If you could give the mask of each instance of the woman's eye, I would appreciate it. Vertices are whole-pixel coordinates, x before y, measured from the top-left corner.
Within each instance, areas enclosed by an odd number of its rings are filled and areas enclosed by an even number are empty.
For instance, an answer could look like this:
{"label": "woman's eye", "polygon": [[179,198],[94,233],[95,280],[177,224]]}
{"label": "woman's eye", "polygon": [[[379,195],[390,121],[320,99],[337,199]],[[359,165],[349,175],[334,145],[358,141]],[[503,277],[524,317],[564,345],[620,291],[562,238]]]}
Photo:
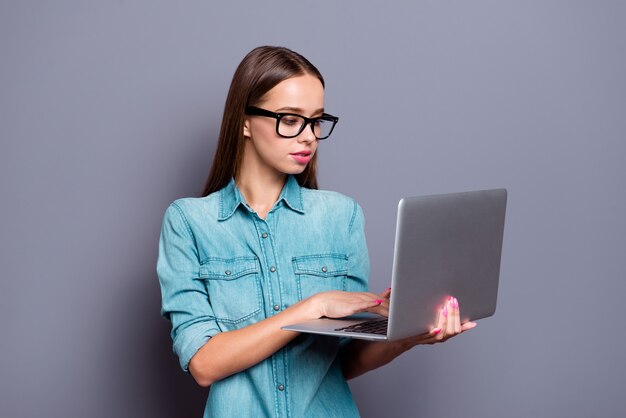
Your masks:
{"label": "woman's eye", "polygon": [[286,116],[281,119],[281,122],[286,124],[290,126],[297,125],[300,123],[300,119],[296,117],[292,117]]}

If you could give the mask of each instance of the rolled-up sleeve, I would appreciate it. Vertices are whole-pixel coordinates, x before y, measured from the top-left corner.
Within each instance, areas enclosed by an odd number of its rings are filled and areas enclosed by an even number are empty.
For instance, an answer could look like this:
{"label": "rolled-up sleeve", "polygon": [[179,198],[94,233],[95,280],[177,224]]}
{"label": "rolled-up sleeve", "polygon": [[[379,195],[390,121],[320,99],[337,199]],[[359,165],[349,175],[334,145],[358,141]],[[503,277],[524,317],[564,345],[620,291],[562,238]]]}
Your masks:
{"label": "rolled-up sleeve", "polygon": [[173,350],[179,358],[180,365],[184,371],[188,372],[189,362],[193,356],[211,337],[219,332],[204,284],[199,278],[199,260],[197,248],[192,232],[182,210],[177,204],[173,203],[166,211],[164,216],[160,238],[157,268],[162,298],[162,305],[161,314],[172,322],[171,336],[173,341]]}

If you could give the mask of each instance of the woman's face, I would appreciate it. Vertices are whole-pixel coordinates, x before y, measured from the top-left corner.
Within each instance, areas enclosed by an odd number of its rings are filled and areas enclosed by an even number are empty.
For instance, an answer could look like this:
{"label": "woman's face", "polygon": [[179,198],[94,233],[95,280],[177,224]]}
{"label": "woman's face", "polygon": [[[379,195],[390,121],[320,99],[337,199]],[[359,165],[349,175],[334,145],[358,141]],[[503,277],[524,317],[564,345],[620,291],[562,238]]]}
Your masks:
{"label": "woman's face", "polygon": [[[293,138],[285,138],[278,135],[276,131],[276,119],[264,116],[248,116],[244,125],[244,136],[246,140],[244,151],[244,161],[242,169],[246,169],[247,165],[252,164],[256,165],[260,172],[266,171],[272,174],[299,174],[304,170],[316,151],[318,143],[309,125],[297,136]],[[308,117],[321,116],[324,111],[324,89],[320,81],[315,77],[308,74],[287,79],[279,83],[266,94],[263,101],[255,106],[276,113],[293,113]]]}

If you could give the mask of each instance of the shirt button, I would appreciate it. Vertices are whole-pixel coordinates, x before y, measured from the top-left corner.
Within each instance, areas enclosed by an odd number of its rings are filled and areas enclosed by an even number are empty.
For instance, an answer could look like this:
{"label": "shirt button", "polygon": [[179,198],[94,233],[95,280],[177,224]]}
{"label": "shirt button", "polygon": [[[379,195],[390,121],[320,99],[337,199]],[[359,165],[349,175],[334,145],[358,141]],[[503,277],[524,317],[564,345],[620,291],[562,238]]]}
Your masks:
{"label": "shirt button", "polygon": [[279,311],[280,310],[280,306],[278,305],[274,305],[273,308],[275,311]]}
{"label": "shirt button", "polygon": [[267,238],[268,236],[269,235],[265,232],[261,235],[263,239],[264,238]]}
{"label": "shirt button", "polygon": [[326,273],[328,269],[326,268],[328,267],[324,266],[321,268],[322,272]]}
{"label": "shirt button", "polygon": [[276,271],[276,267],[275,266],[271,266],[270,269],[271,272],[275,272]]}
{"label": "shirt button", "polygon": [[227,275],[231,275],[231,271],[230,270],[226,270],[225,273]]}
{"label": "shirt button", "polygon": [[279,384],[277,387],[277,388],[279,391],[283,391],[284,390],[284,386],[283,384]]}

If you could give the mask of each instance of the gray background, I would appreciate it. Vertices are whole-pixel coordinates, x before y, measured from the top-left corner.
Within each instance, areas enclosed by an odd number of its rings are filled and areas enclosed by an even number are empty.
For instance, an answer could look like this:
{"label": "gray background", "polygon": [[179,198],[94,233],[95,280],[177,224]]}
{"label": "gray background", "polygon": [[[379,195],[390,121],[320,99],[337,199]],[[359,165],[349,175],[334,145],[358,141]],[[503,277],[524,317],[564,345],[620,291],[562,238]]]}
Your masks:
{"label": "gray background", "polygon": [[372,290],[380,291],[389,284],[397,199],[401,196],[497,187],[510,189],[497,315],[480,322],[477,329],[441,346],[416,348],[388,366],[350,382],[363,417],[616,417],[626,415],[623,307],[626,236],[624,170],[626,113],[626,7],[622,1],[511,1],[309,2],[270,1],[241,3],[141,1],[1,1],[0,6],[0,240],[0,313],[2,320],[0,368],[0,416],[5,417],[200,417],[206,393],[180,372],[170,347],[169,324],[159,316],[160,296],[155,270],[159,227],[165,207],[175,198],[199,194],[209,169],[227,89],[235,67],[247,51],[260,44],[283,44],[304,54],[321,69],[327,80],[327,110],[342,117],[336,131],[320,148],[321,186],[356,197],[365,210],[372,265]]}

